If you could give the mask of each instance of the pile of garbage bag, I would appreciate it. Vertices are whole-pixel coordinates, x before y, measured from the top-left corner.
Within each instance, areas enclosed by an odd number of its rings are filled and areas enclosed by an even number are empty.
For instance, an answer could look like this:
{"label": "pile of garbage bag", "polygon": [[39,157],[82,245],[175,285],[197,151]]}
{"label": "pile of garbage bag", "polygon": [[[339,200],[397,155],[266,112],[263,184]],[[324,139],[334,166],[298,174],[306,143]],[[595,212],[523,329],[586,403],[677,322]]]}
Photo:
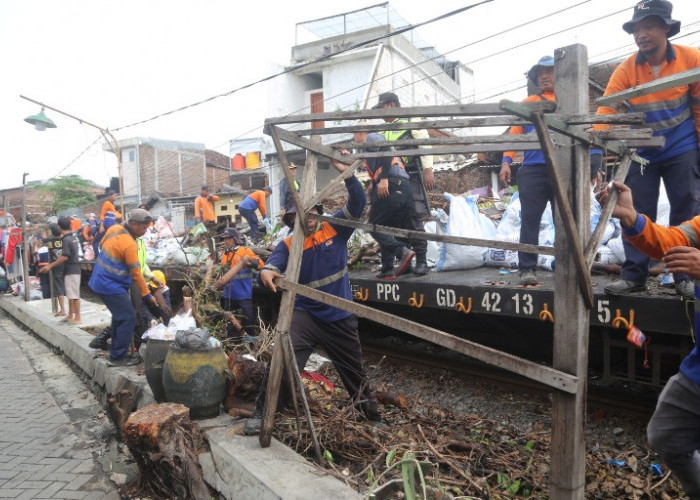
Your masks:
{"label": "pile of garbage bag", "polygon": [[[449,215],[442,209],[433,210],[433,220],[425,224],[425,230],[430,233],[484,239],[489,239],[515,243],[519,242],[521,219],[521,209],[519,195],[515,193],[506,207],[498,224],[479,211],[478,195],[451,195],[446,193],[445,198],[450,202]],[[429,241],[428,246],[428,261],[435,266],[436,271],[468,269],[484,266],[518,269],[518,255],[516,251],[493,248],[487,248]],[[596,261],[606,264],[621,264],[625,261],[620,222],[616,219],[610,219],[606,225],[597,255]],[[538,245],[553,246],[555,239],[555,230],[551,207],[549,202],[541,219]],[[658,219],[659,224],[668,224],[669,203],[662,188],[659,200]],[[592,233],[600,218],[602,208],[591,192],[590,226]],[[550,255],[539,255],[537,261],[538,268],[554,270],[554,257]]]}

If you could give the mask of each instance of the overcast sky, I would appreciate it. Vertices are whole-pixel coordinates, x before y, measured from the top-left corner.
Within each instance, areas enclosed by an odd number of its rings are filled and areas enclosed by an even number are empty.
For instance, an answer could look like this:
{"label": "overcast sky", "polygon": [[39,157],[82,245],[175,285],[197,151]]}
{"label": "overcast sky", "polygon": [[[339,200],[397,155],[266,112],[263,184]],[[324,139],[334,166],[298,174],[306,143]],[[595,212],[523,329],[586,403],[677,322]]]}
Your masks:
{"label": "overcast sky", "polygon": [[[245,2],[230,0],[0,0],[0,59],[3,71],[0,80],[0,125],[3,162],[0,189],[21,185],[23,172],[29,172],[28,180],[44,180],[56,175],[78,174],[104,185],[116,174],[116,157],[101,150],[102,140],[68,168],[69,163],[98,137],[100,132],[51,111],[46,112],[59,128],[38,133],[22,119],[39,111],[39,107],[18,97],[22,94],[112,130],[238,87],[272,73],[272,64],[288,64],[297,23],[379,3],[342,0],[265,1]],[[620,25],[631,18],[634,1],[611,0],[497,0],[420,29],[419,35],[443,53],[465,47],[446,56],[461,61],[474,69],[478,100],[521,99],[526,95],[523,89],[507,95],[492,95],[525,83],[523,73],[543,55],[552,53],[555,48],[579,42],[587,46],[591,62],[633,53],[632,37],[623,32]],[[257,86],[145,124],[115,131],[118,140],[139,136],[200,143],[226,153],[229,138],[258,135],[267,110],[265,85]],[[478,1],[448,0],[429,2],[397,0],[391,4],[409,23],[416,24]],[[697,46],[700,41],[700,11],[695,0],[674,0],[674,18],[683,21],[679,43]],[[582,5],[521,28],[515,26],[577,4]],[[548,35],[603,16],[609,17],[552,36]],[[478,42],[502,31],[506,33]],[[501,55],[492,54],[514,47]]]}

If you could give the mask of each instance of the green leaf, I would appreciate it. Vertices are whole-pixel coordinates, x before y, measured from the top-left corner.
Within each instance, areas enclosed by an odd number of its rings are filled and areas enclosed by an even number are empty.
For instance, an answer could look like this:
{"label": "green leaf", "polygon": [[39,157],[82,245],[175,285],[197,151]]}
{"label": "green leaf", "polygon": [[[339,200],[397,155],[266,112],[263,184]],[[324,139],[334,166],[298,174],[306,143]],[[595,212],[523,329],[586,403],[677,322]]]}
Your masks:
{"label": "green leaf", "polygon": [[526,443],[525,448],[527,451],[531,451],[533,450],[535,446],[535,441],[533,440],[531,440]]}
{"label": "green leaf", "polygon": [[514,481],[507,489],[508,492],[512,494],[517,494],[518,491],[520,487],[521,481],[519,478],[518,480]]}
{"label": "green leaf", "polygon": [[[404,461],[401,468],[403,483],[404,487],[404,491],[407,500],[415,500],[415,463],[412,461]],[[407,452],[404,456],[409,454]]]}
{"label": "green leaf", "polygon": [[331,464],[333,463],[333,458],[332,454],[329,450],[325,449],[323,453],[323,459],[327,462]]}
{"label": "green leaf", "polygon": [[387,467],[391,466],[392,462],[393,462],[397,452],[397,450],[395,449],[388,452],[386,458],[386,465]]}

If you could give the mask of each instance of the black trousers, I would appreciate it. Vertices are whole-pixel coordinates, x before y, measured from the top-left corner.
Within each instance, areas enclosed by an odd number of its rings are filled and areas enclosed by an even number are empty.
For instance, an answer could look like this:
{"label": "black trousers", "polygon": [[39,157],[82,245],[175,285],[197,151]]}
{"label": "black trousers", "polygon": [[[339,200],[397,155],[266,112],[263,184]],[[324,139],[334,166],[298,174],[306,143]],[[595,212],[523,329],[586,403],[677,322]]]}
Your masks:
{"label": "black trousers", "polygon": [[[224,310],[232,312],[239,312],[243,317],[242,325],[247,335],[252,337],[256,336],[255,311],[252,299],[246,299],[238,300],[222,298],[221,303]],[[227,323],[227,337],[235,337],[239,336],[243,333],[238,331],[231,323]]]}
{"label": "black trousers", "polygon": [[[368,223],[398,228],[402,228],[407,214],[412,203],[411,189],[408,179],[396,178],[389,178],[389,196],[384,198],[378,198],[376,185],[373,186],[371,201],[371,210]],[[405,245],[391,235],[375,232],[371,232],[372,237],[380,244],[382,269],[389,269],[393,267],[394,258],[400,256]]]}
{"label": "black trousers", "polygon": [[[298,370],[303,370],[315,347],[320,345],[330,358],[354,404],[358,404],[365,417],[371,421],[380,420],[376,399],[370,397],[370,390],[363,363],[362,353],[357,324],[357,319],[354,315],[336,322],[324,322],[303,310],[294,309],[290,330],[291,339]],[[284,408],[290,400],[289,384],[285,374],[280,389],[277,410]],[[265,401],[269,372],[269,367],[265,374],[261,390],[256,401],[256,409],[262,409]]]}
{"label": "black trousers", "polygon": [[[404,217],[401,228],[422,232],[425,232],[424,225],[424,221],[429,215],[429,207],[420,175],[416,172],[409,172],[413,203],[409,204],[410,211],[407,217]],[[399,241],[405,242],[416,254],[416,262],[426,262],[427,246],[427,240],[411,238],[399,238]]]}

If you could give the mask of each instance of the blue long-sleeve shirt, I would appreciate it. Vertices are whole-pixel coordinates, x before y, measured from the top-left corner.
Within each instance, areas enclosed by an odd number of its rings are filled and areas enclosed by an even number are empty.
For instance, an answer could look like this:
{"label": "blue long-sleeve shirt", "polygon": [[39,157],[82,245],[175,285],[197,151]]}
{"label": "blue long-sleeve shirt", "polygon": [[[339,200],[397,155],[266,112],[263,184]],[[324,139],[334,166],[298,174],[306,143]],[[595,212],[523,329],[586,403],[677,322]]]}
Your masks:
{"label": "blue long-sleeve shirt", "polygon": [[[353,228],[323,222],[316,232],[305,238],[298,282],[316,289],[352,301],[350,282],[347,273],[347,243],[354,230]],[[354,220],[361,216],[366,204],[366,196],[360,182],[354,176],[345,181],[348,192],[348,200],[346,206],[334,214],[335,218]],[[306,311],[323,321],[333,322],[349,317],[352,313],[316,301],[297,294],[294,308]],[[278,244],[268,259],[264,268],[284,273],[287,267],[292,236],[290,236]]]}

